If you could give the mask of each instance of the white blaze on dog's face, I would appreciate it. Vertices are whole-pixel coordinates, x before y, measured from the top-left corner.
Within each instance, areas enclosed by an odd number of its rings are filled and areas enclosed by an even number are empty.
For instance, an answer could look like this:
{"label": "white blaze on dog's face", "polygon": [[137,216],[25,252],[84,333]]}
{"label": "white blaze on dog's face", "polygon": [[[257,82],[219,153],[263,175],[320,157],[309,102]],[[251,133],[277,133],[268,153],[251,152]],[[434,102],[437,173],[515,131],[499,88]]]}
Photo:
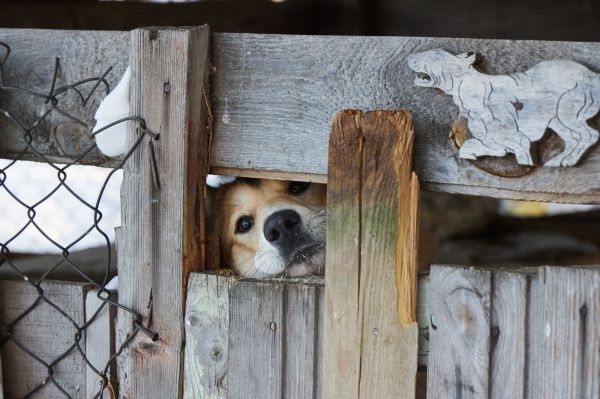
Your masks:
{"label": "white blaze on dog's face", "polygon": [[278,275],[297,276],[323,274],[325,262],[326,204],[326,185],[274,180],[239,179],[235,182],[219,188],[214,199],[214,214],[217,230],[220,236],[222,260],[240,276],[259,278]]}

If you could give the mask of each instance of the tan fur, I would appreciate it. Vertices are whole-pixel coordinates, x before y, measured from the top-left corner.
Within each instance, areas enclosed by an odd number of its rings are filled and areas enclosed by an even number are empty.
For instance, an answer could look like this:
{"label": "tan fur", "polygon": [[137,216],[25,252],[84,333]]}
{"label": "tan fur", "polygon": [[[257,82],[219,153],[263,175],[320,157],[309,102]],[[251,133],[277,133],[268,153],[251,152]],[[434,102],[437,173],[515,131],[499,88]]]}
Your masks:
{"label": "tan fur", "polygon": [[[279,258],[277,252],[265,238],[263,234],[264,222],[269,215],[281,209],[292,209],[298,212],[309,234],[322,243],[323,251],[312,261],[324,263],[326,189],[325,185],[311,184],[305,192],[295,196],[288,192],[289,181],[270,180],[250,181],[240,178],[236,182],[223,186],[212,193],[211,219],[214,224],[213,228],[220,238],[221,250],[221,258],[226,267],[231,267],[238,275],[261,278],[272,275],[286,274],[290,272]],[[236,234],[236,225],[239,218],[244,215],[251,216],[255,222],[251,230],[242,234]],[[293,274],[302,275],[296,268]]]}

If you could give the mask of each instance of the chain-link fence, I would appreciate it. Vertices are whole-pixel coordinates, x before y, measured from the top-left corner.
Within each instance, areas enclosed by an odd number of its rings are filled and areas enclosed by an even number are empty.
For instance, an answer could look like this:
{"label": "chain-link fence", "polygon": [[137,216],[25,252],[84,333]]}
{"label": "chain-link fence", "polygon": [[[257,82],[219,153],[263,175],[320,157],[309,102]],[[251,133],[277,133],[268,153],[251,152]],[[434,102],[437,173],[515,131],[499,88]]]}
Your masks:
{"label": "chain-link fence", "polygon": [[[30,397],[47,397],[46,389],[50,384],[66,397],[84,397],[86,392],[74,392],[58,377],[62,371],[61,363],[71,356],[80,356],[88,369],[99,377],[95,397],[102,397],[108,393],[113,397],[117,389],[115,382],[110,378],[109,367],[142,326],[139,314],[114,300],[106,286],[110,278],[109,269],[116,255],[107,233],[100,224],[103,217],[100,207],[109,181],[148,136],[150,145],[157,136],[148,131],[142,118],[132,116],[118,120],[98,130],[93,132],[93,120],[85,120],[80,115],[90,112],[80,112],[76,115],[61,104],[65,96],[76,97],[81,111],[111,91],[107,78],[111,72],[110,67],[100,76],[93,76],[74,82],[59,84],[60,59],[56,59],[52,75],[48,77],[48,92],[31,89],[31,82],[9,82],[5,77],[5,66],[11,50],[7,44],[0,42],[0,97],[28,96],[42,104],[42,109],[19,109],[18,113],[6,106],[0,109],[0,118],[11,125],[11,129],[18,131],[23,143],[22,151],[13,158],[0,164],[0,191],[5,194],[0,201],[8,200],[27,216],[23,226],[9,226],[17,232],[0,238],[0,270],[9,269],[16,278],[33,289],[32,301],[18,314],[6,319],[6,312],[0,313],[0,345],[3,354],[7,345],[13,345],[46,371],[46,377],[39,381],[29,382],[26,391],[17,396]],[[34,137],[42,133],[40,128],[49,119],[61,118],[84,129],[91,137],[97,135],[118,124],[134,124],[137,130],[137,138],[115,167],[111,169],[98,189],[98,196],[92,201],[81,196],[69,181],[69,173],[93,151],[95,146],[93,139],[88,148],[84,148],[66,164],[57,164],[36,147]],[[133,314],[134,322],[125,340],[118,345],[106,363],[100,366],[91,362],[88,357],[85,344],[86,332],[107,307],[121,310]],[[81,206],[77,218],[81,217],[82,211],[89,222],[84,232],[69,242],[61,242],[46,231],[44,225],[39,222],[39,209],[60,191],[64,194],[65,190]],[[85,320],[75,318],[54,295],[49,295],[49,281],[55,270],[67,268],[78,276],[80,280],[97,290],[97,297],[101,305],[91,314],[85,315]],[[20,336],[20,324],[34,316],[39,318],[40,311],[53,313],[46,320],[67,323],[69,330],[60,333],[72,335],[72,343],[66,348],[45,348],[45,351],[57,349],[51,358],[39,354],[29,341]],[[26,154],[28,159],[33,158],[51,168],[55,177],[50,191],[34,202],[22,199],[13,184],[21,185],[32,184],[27,181],[10,181],[11,172]],[[11,249],[18,237],[33,228],[60,254],[44,265],[41,274],[31,276],[25,271],[19,257],[15,257]],[[104,270],[101,277],[91,275],[85,260],[77,259],[73,254],[76,246],[92,233],[102,237]],[[48,334],[49,326],[40,322],[37,326],[34,319],[34,333],[42,337]],[[10,364],[10,359],[1,358],[5,376],[8,369],[19,368],[18,364]],[[57,222],[65,225],[73,222],[61,213]],[[0,210],[9,208],[0,202]],[[5,388],[13,382],[4,380]],[[3,298],[10,302],[12,298]]]}

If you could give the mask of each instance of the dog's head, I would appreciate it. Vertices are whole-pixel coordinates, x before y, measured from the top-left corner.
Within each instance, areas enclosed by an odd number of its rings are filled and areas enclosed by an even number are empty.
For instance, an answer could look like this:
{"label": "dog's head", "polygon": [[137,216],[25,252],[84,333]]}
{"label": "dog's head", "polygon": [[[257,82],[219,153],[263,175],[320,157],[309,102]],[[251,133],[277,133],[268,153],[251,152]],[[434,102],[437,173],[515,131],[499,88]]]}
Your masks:
{"label": "dog's head", "polygon": [[279,275],[296,276],[323,274],[325,262],[326,206],[326,185],[274,180],[238,179],[233,183],[223,186],[210,192],[210,217],[213,229],[220,236],[221,248],[221,256],[226,266],[231,267],[239,276],[260,278]]}

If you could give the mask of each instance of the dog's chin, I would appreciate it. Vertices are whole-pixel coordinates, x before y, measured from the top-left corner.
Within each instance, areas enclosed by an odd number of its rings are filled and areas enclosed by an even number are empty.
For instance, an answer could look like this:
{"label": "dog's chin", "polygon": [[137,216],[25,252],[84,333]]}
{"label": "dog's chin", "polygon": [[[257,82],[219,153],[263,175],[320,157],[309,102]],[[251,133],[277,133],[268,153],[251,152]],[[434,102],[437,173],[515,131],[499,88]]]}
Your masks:
{"label": "dog's chin", "polygon": [[296,252],[291,260],[288,264],[285,271],[285,275],[291,277],[316,276],[324,274],[325,268],[325,249],[323,245],[318,244],[300,249]]}

